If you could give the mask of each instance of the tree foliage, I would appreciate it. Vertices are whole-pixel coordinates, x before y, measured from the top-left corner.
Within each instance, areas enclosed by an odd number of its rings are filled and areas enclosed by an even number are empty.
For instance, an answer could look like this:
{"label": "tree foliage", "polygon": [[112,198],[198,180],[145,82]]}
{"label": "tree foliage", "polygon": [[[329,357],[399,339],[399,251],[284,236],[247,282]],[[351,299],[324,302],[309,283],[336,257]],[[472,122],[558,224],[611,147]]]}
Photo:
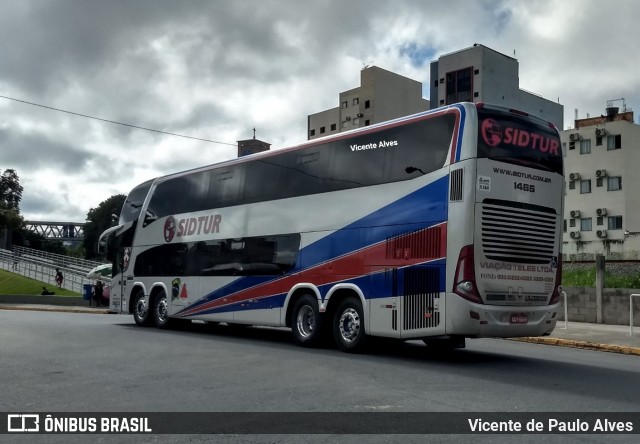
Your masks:
{"label": "tree foliage", "polygon": [[0,176],[0,231],[6,228],[13,229],[19,229],[24,225],[24,220],[20,214],[19,205],[22,198],[23,187],[20,184],[18,175],[16,171],[12,169],[6,169]]}
{"label": "tree foliage", "polygon": [[6,169],[0,176],[0,208],[6,210],[16,210],[19,214],[19,205],[22,198],[23,187],[20,184],[18,175],[16,171],[12,169]]}
{"label": "tree foliage", "polygon": [[122,194],[118,194],[110,197],[101,203],[95,208],[91,208],[87,214],[86,222],[84,228],[84,238],[83,243],[86,259],[96,259],[98,255],[97,245],[100,234],[113,225],[112,215],[119,215],[125,200],[126,196]]}

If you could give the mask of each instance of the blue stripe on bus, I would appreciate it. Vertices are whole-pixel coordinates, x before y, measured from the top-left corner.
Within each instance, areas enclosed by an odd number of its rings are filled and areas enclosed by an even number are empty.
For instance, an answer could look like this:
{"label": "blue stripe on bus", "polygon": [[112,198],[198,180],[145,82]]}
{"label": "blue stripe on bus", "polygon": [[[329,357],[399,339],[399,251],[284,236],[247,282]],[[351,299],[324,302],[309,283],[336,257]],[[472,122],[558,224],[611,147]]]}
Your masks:
{"label": "blue stripe on bus", "polygon": [[[308,268],[355,251],[366,245],[371,245],[400,234],[435,225],[447,219],[448,203],[448,189],[449,177],[445,176],[432,183],[386,206],[302,249],[299,254],[298,262],[293,270],[287,274],[290,275]],[[194,310],[199,306],[209,302],[267,282],[274,282],[282,276],[247,276],[239,279],[207,295],[181,311]],[[238,308],[231,305],[202,312],[211,313],[237,310]],[[408,226],[405,222],[407,213],[411,213],[413,219],[420,221]],[[366,231],[366,239],[358,238]],[[349,279],[349,282],[354,282],[361,278]],[[416,212],[417,205],[422,207]],[[281,289],[286,293],[290,289]],[[283,296],[279,294],[272,297]]]}

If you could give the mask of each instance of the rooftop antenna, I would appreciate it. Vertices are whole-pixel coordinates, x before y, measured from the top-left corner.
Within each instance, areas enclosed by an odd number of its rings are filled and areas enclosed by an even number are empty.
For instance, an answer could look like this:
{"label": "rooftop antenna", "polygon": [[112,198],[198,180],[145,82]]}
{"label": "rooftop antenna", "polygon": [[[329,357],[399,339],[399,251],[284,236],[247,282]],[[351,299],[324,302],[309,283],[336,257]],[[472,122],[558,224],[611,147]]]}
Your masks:
{"label": "rooftop antenna", "polygon": [[365,63],[363,62],[362,70],[366,69],[373,64],[374,61],[372,60],[367,63]]}
{"label": "rooftop antenna", "polygon": [[256,129],[254,126],[253,131],[253,138],[255,141],[256,137]]}

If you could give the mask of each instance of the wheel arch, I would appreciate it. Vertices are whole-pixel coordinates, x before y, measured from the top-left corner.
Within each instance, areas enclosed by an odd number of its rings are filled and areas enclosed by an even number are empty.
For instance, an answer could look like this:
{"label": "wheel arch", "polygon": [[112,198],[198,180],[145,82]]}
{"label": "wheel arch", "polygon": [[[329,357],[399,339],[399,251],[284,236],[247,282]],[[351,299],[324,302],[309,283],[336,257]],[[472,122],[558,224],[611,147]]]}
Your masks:
{"label": "wheel arch", "polygon": [[364,320],[365,333],[369,334],[369,312],[366,300],[362,291],[358,286],[354,284],[345,283],[336,285],[330,289],[324,302],[324,311],[328,319],[332,319],[340,302],[347,298],[352,297],[360,301],[362,308]]}
{"label": "wheel arch", "polygon": [[306,283],[300,283],[291,288],[287,295],[285,302],[285,310],[283,310],[281,317],[281,324],[291,328],[291,315],[297,300],[306,294],[310,294],[314,296],[318,302],[320,312],[322,312],[321,295],[319,289],[314,284]]}

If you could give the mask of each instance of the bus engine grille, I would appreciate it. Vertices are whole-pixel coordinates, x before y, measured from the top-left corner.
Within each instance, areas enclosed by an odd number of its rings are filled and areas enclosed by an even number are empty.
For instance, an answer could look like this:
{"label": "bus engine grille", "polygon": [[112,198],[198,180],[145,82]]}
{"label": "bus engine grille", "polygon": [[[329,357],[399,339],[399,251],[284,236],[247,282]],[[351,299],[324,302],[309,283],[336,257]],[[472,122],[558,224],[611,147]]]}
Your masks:
{"label": "bus engine grille", "polygon": [[548,264],[553,261],[556,232],[557,216],[553,209],[535,205],[521,203],[487,199],[482,203],[481,230],[483,252],[488,259],[517,263]]}
{"label": "bus engine grille", "polygon": [[435,298],[439,298],[439,281],[440,277],[439,268],[432,268],[404,269],[404,292],[403,315],[403,330],[409,330],[435,327],[439,325],[440,312],[435,310]]}

